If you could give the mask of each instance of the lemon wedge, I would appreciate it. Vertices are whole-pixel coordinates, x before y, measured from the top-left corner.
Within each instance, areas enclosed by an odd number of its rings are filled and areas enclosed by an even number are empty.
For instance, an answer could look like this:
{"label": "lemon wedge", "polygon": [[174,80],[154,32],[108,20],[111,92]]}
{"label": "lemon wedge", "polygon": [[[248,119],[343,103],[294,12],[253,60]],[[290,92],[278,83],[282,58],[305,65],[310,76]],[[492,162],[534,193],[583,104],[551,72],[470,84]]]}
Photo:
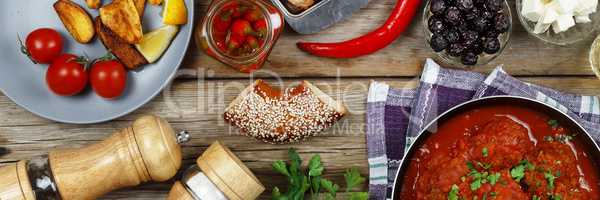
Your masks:
{"label": "lemon wedge", "polygon": [[145,58],[149,63],[153,63],[161,57],[161,56],[166,50],[176,35],[179,29],[178,26],[172,25],[165,25],[162,27],[145,34],[144,35],[140,43],[136,44],[135,45],[137,49]]}
{"label": "lemon wedge", "polygon": [[162,18],[163,16],[163,23],[169,25],[177,25],[186,24],[187,22],[187,11],[186,6],[184,0],[164,0]]}

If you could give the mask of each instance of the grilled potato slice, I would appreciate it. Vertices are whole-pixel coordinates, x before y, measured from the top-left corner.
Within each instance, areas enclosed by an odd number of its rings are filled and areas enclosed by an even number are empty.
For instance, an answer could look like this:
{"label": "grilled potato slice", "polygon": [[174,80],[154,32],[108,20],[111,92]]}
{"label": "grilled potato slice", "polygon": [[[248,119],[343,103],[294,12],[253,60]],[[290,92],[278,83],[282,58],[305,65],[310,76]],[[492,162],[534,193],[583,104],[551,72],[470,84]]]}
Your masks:
{"label": "grilled potato slice", "polygon": [[126,43],[126,42],[117,36],[107,27],[102,23],[100,17],[96,17],[95,22],[95,26],[98,36],[100,40],[107,49],[109,51],[119,59],[127,69],[135,69],[143,65],[148,64],[148,62],[140,52],[136,49],[134,45]]}
{"label": "grilled potato slice", "polygon": [[53,6],[61,21],[68,31],[77,42],[82,43],[86,43],[90,42],[93,38],[95,34],[94,28],[92,20],[90,16],[82,7],[75,3],[70,0],[58,0]]}
{"label": "grilled potato slice", "polygon": [[87,6],[91,9],[97,9],[102,5],[101,0],[86,0]]}
{"label": "grilled potato slice", "polygon": [[119,37],[128,43],[131,44],[139,43],[143,36],[142,28],[141,24],[141,20],[133,0],[114,0],[113,2],[105,6],[101,7],[99,12],[102,23],[106,26]]}

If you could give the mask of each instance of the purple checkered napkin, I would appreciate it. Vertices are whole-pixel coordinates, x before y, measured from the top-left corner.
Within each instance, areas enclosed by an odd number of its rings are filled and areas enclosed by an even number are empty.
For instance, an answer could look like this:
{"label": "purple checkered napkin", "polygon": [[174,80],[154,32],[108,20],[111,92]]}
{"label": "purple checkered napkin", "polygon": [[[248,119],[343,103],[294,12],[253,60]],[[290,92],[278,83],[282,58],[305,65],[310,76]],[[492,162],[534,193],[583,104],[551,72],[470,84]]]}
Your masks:
{"label": "purple checkered napkin", "polygon": [[551,89],[522,82],[508,75],[499,66],[487,79],[480,73],[442,68],[431,59],[427,59],[418,89],[392,89],[386,83],[372,82],[368,96],[366,122],[367,120],[367,140],[370,174],[370,199],[382,200],[391,197],[394,177],[404,154],[405,148],[409,146],[421,130],[440,114],[457,105],[474,98],[496,95],[509,95],[522,96],[540,100],[550,104],[569,114],[577,120],[588,130],[595,135],[595,139],[600,142],[600,103],[597,97],[573,95],[556,91]]}

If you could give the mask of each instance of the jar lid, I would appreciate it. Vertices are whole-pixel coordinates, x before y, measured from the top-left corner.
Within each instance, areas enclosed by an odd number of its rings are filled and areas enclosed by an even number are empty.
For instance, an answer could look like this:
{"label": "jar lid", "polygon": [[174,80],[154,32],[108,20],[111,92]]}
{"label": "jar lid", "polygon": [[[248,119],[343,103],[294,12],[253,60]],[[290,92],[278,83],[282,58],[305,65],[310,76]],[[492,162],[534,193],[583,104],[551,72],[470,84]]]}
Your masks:
{"label": "jar lid", "polygon": [[245,166],[243,162],[226,147],[216,140],[197,160],[197,164],[205,175],[231,200],[254,200],[266,189],[250,170]]}

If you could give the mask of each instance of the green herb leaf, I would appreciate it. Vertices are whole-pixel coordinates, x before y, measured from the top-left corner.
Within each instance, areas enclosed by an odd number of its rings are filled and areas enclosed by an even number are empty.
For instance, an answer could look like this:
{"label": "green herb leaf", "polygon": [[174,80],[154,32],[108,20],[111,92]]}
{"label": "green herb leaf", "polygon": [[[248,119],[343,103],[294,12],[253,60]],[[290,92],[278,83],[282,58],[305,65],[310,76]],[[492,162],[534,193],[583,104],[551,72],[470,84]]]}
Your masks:
{"label": "green herb leaf", "polygon": [[[559,178],[553,174],[552,173],[551,171],[548,171],[544,173],[544,176],[547,181],[548,185],[549,190],[554,188],[554,182],[556,178]],[[559,172],[558,174],[560,174]]]}
{"label": "green herb leaf", "polygon": [[516,180],[518,183],[524,176],[525,170],[525,166],[521,165],[518,165],[511,169],[510,173],[512,178]]}
{"label": "green herb leaf", "polygon": [[557,195],[551,195],[548,197],[552,200],[561,200],[561,196]]}
{"label": "green herb leaf", "polygon": [[321,177],[319,176],[315,177],[311,180],[312,189],[312,193],[314,194],[317,194],[318,195],[320,191],[321,181]]}
{"label": "green herb leaf", "polygon": [[448,194],[447,200],[458,200],[459,198],[459,187],[455,184],[453,185],[452,186],[450,192]]}
{"label": "green herb leaf", "polygon": [[369,196],[367,192],[353,192],[352,194],[351,192],[350,200],[368,200]]}
{"label": "green herb leaf", "polygon": [[535,195],[533,195],[532,198],[532,200],[541,200],[541,198],[539,196]]}
{"label": "green herb leaf", "polygon": [[324,168],[321,162],[321,158],[320,155],[314,155],[309,162],[308,169],[309,167],[309,176],[313,177],[320,176],[321,176],[324,169]]}
{"label": "green herb leaf", "polygon": [[559,122],[557,120],[553,119],[550,120],[546,123],[551,126],[553,128],[557,128],[559,126]]}
{"label": "green herb leaf", "polygon": [[279,160],[272,164],[273,169],[281,174],[287,176],[285,177],[290,177],[290,174],[287,168],[286,162]]}
{"label": "green herb leaf", "polygon": [[492,174],[487,177],[487,179],[492,186],[493,186],[497,183],[500,178],[501,174],[499,172],[495,172],[497,173]]}
{"label": "green herb leaf", "polygon": [[291,176],[296,176],[298,175],[300,171],[300,167],[302,162],[302,160],[296,150],[292,148],[291,147],[288,151],[288,156],[290,159],[290,165],[289,169]]}
{"label": "green herb leaf", "polygon": [[339,189],[339,186],[330,181],[326,179],[321,179],[321,187],[325,189],[331,196],[336,197],[336,194]]}
{"label": "green herb leaf", "polygon": [[476,179],[470,184],[470,189],[473,191],[475,191],[481,187],[482,183],[481,181],[483,180],[480,178]]}
{"label": "green herb leaf", "polygon": [[483,157],[488,157],[488,152],[489,154],[487,147],[485,147],[482,149],[482,153]]}
{"label": "green herb leaf", "polygon": [[350,190],[366,181],[366,178],[362,177],[359,170],[356,168],[350,168],[352,169],[348,169],[344,175],[346,183],[346,191],[349,192]]}

